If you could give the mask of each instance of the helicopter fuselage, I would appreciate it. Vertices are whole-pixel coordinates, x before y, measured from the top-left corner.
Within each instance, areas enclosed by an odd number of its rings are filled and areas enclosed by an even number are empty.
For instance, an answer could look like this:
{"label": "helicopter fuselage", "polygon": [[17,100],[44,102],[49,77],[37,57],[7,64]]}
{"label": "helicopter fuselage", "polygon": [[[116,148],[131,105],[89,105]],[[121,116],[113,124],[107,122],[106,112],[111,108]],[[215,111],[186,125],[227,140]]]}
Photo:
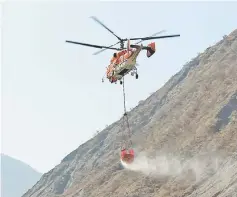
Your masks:
{"label": "helicopter fuselage", "polygon": [[[107,77],[109,80],[112,76],[116,81],[119,80],[120,80],[127,74],[131,71],[134,70],[136,70],[136,61],[138,56],[142,49],[142,45],[136,45],[135,47],[131,48],[132,49],[128,51],[127,50],[125,54],[120,56],[116,65],[113,64],[115,63],[111,63],[109,66],[111,69],[107,73]],[[136,49],[133,49],[134,48]]]}

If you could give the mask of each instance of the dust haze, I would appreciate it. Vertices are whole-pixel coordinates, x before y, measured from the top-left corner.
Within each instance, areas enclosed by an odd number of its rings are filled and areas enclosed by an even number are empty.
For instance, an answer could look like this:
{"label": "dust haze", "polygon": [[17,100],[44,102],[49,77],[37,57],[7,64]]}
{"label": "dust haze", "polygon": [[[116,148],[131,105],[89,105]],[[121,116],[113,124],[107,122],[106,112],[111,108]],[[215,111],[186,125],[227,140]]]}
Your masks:
{"label": "dust haze", "polygon": [[220,155],[216,154],[201,155],[190,158],[186,158],[180,157],[170,156],[163,154],[156,155],[155,157],[150,157],[145,154],[147,153],[139,153],[136,157],[133,163],[128,165],[121,161],[122,165],[128,170],[140,172],[146,175],[156,177],[165,177],[178,176],[182,175],[183,176],[190,175],[196,180],[194,181],[199,181],[203,178],[209,175],[212,175],[217,172],[224,160]]}

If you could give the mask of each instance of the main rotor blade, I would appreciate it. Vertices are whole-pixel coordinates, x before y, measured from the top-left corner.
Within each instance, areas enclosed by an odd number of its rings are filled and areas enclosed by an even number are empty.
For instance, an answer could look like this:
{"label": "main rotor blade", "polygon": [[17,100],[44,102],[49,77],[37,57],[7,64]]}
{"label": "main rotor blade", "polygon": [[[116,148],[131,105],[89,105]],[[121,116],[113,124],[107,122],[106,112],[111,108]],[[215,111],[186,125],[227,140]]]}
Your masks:
{"label": "main rotor blade", "polygon": [[105,46],[95,45],[84,43],[79,42],[71,41],[66,40],[66,42],[76,44],[87,46],[92,47],[99,48],[104,49],[102,48],[117,50],[121,50],[118,48],[107,47]]}
{"label": "main rotor blade", "polygon": [[130,40],[140,40],[138,39],[144,40],[159,39],[173,37],[178,37],[181,35],[177,34],[175,35],[170,35],[162,36],[152,37],[148,37],[134,38],[130,38]]}
{"label": "main rotor blade", "polygon": [[[106,48],[101,50],[100,50],[92,54],[95,55],[96,55],[108,49]],[[120,41],[110,46],[109,47],[109,48],[114,46],[120,42]]]}
{"label": "main rotor blade", "polygon": [[121,41],[122,39],[118,36],[111,30],[106,26],[97,18],[94,16],[89,17],[91,18],[101,25],[109,31]]}
{"label": "main rotor blade", "polygon": [[[151,37],[155,36],[166,31],[167,30],[163,30],[161,31],[156,33],[150,36]],[[138,44],[144,41],[145,40],[142,40],[136,43],[134,44]]]}

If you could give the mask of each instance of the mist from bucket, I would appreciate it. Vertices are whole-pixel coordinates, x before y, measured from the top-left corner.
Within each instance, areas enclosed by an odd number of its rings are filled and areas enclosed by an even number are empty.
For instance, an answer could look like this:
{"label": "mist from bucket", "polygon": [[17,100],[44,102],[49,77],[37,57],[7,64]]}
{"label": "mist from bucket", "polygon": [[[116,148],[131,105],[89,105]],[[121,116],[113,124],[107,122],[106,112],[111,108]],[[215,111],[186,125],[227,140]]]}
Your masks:
{"label": "mist from bucket", "polygon": [[138,171],[143,173],[147,175],[153,175],[157,174],[158,175],[162,175],[167,176],[176,174],[180,173],[181,169],[181,166],[179,160],[173,158],[172,160],[167,158],[166,156],[157,156],[154,158],[148,158],[147,156],[143,155],[138,155],[134,160],[134,162],[130,164],[127,164],[123,162],[122,163],[125,168],[134,171]]}
{"label": "mist from bucket", "polygon": [[193,176],[195,176],[196,181],[200,180],[201,176],[205,174],[206,175],[209,173],[215,173],[218,168],[220,164],[221,159],[217,156],[202,156],[194,158],[187,160],[176,157],[169,157],[166,155],[159,155],[154,158],[150,158],[144,154],[141,154],[136,156],[133,163],[131,164],[127,164],[121,161],[122,164],[126,169],[143,173],[143,174],[151,176],[159,176],[159,177],[163,176],[167,177],[168,176],[175,176],[183,174],[186,172],[191,172]]}

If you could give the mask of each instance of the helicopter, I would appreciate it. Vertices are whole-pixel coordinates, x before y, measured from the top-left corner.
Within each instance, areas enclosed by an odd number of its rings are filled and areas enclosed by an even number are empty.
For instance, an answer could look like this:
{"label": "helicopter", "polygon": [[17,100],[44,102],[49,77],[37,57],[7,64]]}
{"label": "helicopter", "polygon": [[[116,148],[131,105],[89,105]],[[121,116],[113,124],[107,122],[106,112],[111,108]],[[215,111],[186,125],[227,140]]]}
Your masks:
{"label": "helicopter", "polygon": [[[155,36],[161,33],[165,32],[165,30],[163,30],[152,35],[148,37],[126,38],[122,38],[117,35],[111,30],[95,16],[91,16],[90,19],[91,18],[102,26],[115,36],[119,41],[114,44],[110,46],[106,46],[90,44],[86,43],[78,42],[74,41],[66,40],[67,43],[77,44],[90,47],[98,48],[103,49],[92,54],[96,55],[108,49],[118,51],[114,53],[112,59],[111,57],[110,63],[108,67],[106,67],[106,74],[105,74],[108,80],[112,83],[117,83],[119,80],[121,85],[122,83],[123,85],[122,78],[130,72],[133,77],[135,74],[135,78],[138,79],[137,65],[137,58],[142,50],[146,50],[146,54],[148,58],[152,56],[156,51],[155,42],[151,42],[146,46],[140,45],[138,44],[146,40],[159,39],[174,37],[177,37],[181,35],[179,34],[168,35],[160,36]],[[141,40],[134,44],[130,44],[130,41],[134,41],[135,40]],[[120,44],[120,47],[113,47],[118,44]],[[101,81],[104,82],[104,76]],[[125,42],[127,42],[126,47],[125,46]]]}

